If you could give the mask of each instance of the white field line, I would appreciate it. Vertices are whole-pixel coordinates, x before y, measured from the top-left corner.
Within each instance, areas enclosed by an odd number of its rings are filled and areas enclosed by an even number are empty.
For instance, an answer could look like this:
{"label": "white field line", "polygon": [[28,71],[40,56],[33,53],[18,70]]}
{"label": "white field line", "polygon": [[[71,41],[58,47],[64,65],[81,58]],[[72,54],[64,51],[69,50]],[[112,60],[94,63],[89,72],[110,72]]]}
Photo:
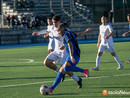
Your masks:
{"label": "white field line", "polygon": [[[20,84],[8,85],[0,86],[0,88],[12,87],[23,86],[30,85],[39,84],[52,83],[55,81],[46,81],[44,82],[38,82],[30,83]],[[91,79],[104,78],[114,77],[123,76],[130,76],[130,74],[119,74],[121,75],[116,75],[102,76],[93,77],[85,78],[81,78],[84,79]],[[72,81],[74,79],[66,79],[68,80],[63,80],[66,81]]]}
{"label": "white field line", "polygon": [[[34,62],[34,60],[32,59],[8,59],[4,60],[6,59],[2,60],[1,58],[0,63],[0,64],[4,64],[7,63],[5,64],[10,63],[16,63],[13,61],[17,61],[17,63],[30,63]],[[9,61],[8,62],[8,60],[9,60]],[[23,62],[21,62],[21,61],[22,61]]]}

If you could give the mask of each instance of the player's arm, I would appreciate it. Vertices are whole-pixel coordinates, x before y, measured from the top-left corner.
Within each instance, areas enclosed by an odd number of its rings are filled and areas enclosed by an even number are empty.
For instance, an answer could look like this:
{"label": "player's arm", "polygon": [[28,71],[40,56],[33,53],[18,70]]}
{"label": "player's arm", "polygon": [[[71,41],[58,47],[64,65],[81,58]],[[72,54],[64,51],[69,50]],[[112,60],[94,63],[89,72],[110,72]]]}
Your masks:
{"label": "player's arm", "polygon": [[34,32],[33,31],[32,36],[38,36],[40,34],[38,32]]}
{"label": "player's arm", "polygon": [[123,38],[124,37],[129,33],[130,33],[130,29],[129,31],[122,34]]}
{"label": "player's arm", "polygon": [[109,32],[111,33],[107,36],[106,37],[105,39],[108,40],[111,35],[112,37],[113,32]]}
{"label": "player's arm", "polygon": [[101,35],[99,34],[98,39],[97,46],[99,49],[101,39]]}
{"label": "player's arm", "polygon": [[73,53],[74,51],[72,41],[71,40],[68,42],[69,52],[72,63],[75,63],[75,59],[73,57]]}
{"label": "player's arm", "polygon": [[80,32],[77,33],[77,37],[81,37],[87,34],[88,32],[89,34],[91,30],[92,32],[92,28],[87,28],[89,29],[84,30],[86,31]]}
{"label": "player's arm", "polygon": [[44,39],[45,38],[50,35],[49,34],[49,33],[48,33],[44,35]]}

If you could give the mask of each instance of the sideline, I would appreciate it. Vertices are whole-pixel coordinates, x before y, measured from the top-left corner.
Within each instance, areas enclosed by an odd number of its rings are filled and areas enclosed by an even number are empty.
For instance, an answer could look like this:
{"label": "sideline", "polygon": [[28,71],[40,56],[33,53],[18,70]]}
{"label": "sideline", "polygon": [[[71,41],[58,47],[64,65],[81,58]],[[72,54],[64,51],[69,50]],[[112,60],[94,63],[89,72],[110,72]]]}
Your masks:
{"label": "sideline", "polygon": [[[26,47],[37,46],[47,46],[48,45],[47,41],[46,43],[35,43],[25,44],[21,44],[7,45],[0,45],[0,49],[14,48],[22,47]],[[116,42],[130,42],[130,37],[125,37],[127,38],[113,38],[113,41]],[[80,44],[82,44],[91,43],[89,44],[93,43],[97,43],[97,39],[93,40],[78,40],[79,45]]]}
{"label": "sideline", "polygon": [[[24,86],[29,85],[42,84],[49,83],[53,83],[55,81],[46,81],[44,82],[38,82],[30,83],[20,84],[8,85],[0,86],[0,88],[4,88],[13,87]],[[114,75],[100,76],[94,77],[84,78],[81,79],[93,79],[104,78],[117,77],[121,76],[119,77],[124,76],[130,76],[130,74],[122,74],[118,75]],[[66,81],[72,81],[74,79],[66,79],[68,80],[63,80]]]}

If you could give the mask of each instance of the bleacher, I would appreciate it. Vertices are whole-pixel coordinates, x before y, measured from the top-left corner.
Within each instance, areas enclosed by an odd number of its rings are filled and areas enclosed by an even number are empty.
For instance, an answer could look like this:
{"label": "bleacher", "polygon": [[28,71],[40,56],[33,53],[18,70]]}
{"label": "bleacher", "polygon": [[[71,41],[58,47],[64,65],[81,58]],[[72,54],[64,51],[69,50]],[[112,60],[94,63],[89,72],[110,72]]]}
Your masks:
{"label": "bleacher", "polygon": [[[87,7],[77,3],[74,4],[73,0],[35,0],[36,7],[34,8],[17,8],[15,4],[15,1],[17,0],[2,0],[4,1],[2,5],[3,5],[3,11],[5,16],[8,14],[13,15],[11,14],[18,15],[18,18],[21,18],[21,14],[30,15],[35,14],[39,15],[43,15],[47,17],[50,17],[51,13],[53,13],[61,15],[64,20],[65,21],[69,23],[70,25],[69,29],[74,32],[79,32],[84,31],[86,28],[90,27],[93,29],[92,33],[80,38],[77,39],[80,40],[91,40],[96,39],[98,38],[99,30],[99,25],[101,24],[91,24],[89,23],[93,23],[93,16],[91,12]],[[19,44],[34,43],[47,42],[48,40],[49,39],[44,39],[43,36],[33,37],[31,35],[33,31],[38,31],[46,28],[46,26],[38,29],[33,30],[29,29],[28,30],[24,29],[15,30],[11,28],[6,28],[4,29],[0,28],[0,43],[1,45],[10,44]],[[113,37],[120,38],[123,33],[127,31],[128,31],[128,23],[113,23],[112,25],[114,30],[114,34]]]}
{"label": "bleacher", "polygon": [[[90,19],[86,18],[85,13],[84,15],[79,13],[77,9],[76,11],[76,8],[75,8],[73,0],[34,0],[35,2],[36,8],[17,8],[16,1],[17,0],[3,0],[3,5],[2,3],[4,15],[6,16],[8,14],[12,15],[13,14],[18,16],[18,18],[21,18],[21,14],[28,15],[36,14],[37,15],[43,15],[47,17],[50,17],[50,15],[53,11],[53,13],[61,15],[63,18],[65,20],[72,23],[73,24],[77,23],[78,24],[82,24],[88,22],[86,23],[91,23]],[[84,9],[80,9],[80,13],[81,11],[82,10]],[[82,6],[83,5],[79,4],[80,5]],[[84,22],[85,21],[87,22]]]}

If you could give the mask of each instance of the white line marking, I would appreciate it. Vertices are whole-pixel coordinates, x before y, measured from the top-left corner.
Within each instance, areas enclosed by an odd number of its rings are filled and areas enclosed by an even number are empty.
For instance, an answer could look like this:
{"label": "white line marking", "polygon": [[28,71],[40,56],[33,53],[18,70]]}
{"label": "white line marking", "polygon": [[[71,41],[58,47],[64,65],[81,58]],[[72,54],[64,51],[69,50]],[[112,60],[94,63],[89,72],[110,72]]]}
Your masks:
{"label": "white line marking", "polygon": [[10,63],[16,63],[17,60],[17,63],[31,63],[35,61],[32,59],[1,59],[0,62],[0,64],[4,64],[7,63],[5,64]]}
{"label": "white line marking", "polygon": [[[28,83],[22,84],[8,85],[0,86],[0,88],[12,87],[23,86],[29,85],[40,84],[51,83],[55,81],[46,81],[44,82],[40,82]],[[119,74],[121,75],[116,75],[102,76],[93,77],[85,78],[81,78],[84,79],[92,79],[103,78],[112,77],[125,76],[130,76],[130,74]],[[64,80],[67,81],[72,81],[74,79],[66,79],[68,80]]]}

